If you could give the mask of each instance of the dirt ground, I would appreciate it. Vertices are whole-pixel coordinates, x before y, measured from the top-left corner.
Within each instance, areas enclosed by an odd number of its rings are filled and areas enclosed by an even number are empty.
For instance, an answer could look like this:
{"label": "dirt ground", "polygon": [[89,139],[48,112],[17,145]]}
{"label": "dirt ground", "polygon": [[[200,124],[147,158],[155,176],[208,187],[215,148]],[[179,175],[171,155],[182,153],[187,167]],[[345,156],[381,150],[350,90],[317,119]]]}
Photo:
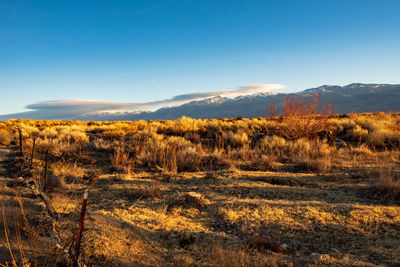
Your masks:
{"label": "dirt ground", "polygon": [[[88,211],[85,226],[82,257],[89,265],[102,266],[318,266],[324,265],[341,266],[400,266],[400,208],[398,203],[386,203],[371,196],[369,180],[354,169],[338,170],[334,173],[317,173],[288,171],[254,171],[237,168],[203,172],[184,172],[172,175],[137,170],[130,175],[106,172],[100,159],[96,164],[90,166],[101,174],[94,179],[71,180],[65,179],[68,194],[55,192],[50,194],[55,210],[61,215],[57,225],[62,239],[66,241],[77,226],[82,194],[85,188],[89,189]],[[39,198],[31,198],[26,188],[19,186],[11,188],[5,185],[12,179],[3,177],[0,182],[3,193],[3,201],[8,217],[19,207],[15,196],[18,191],[30,216],[40,216],[46,211]],[[0,250],[1,264],[12,261],[5,238],[1,238]],[[29,240],[22,238],[23,247],[30,248]],[[18,258],[18,246],[14,243],[12,249]],[[0,155],[4,158],[8,151],[2,148]],[[4,225],[1,230],[4,237]]]}
{"label": "dirt ground", "polygon": [[[9,184],[13,182],[14,178],[5,177],[5,171],[3,163],[10,151],[9,149],[3,148],[0,147],[0,173],[1,207],[0,218],[1,222],[0,233],[0,255],[1,263],[4,264],[7,262],[12,263],[14,255],[10,254],[10,249],[15,252],[19,251],[19,247],[21,243],[24,247],[28,248],[29,246],[27,238],[22,237],[20,242],[15,242],[15,238],[17,232],[16,228],[20,226],[17,222],[17,218],[21,221],[20,205],[18,200],[17,195],[26,195],[19,198],[19,199],[24,202],[26,207],[33,213],[40,214],[41,210],[41,204],[39,201],[35,201],[30,198],[25,188],[20,188],[10,187]],[[7,233],[5,230],[5,225],[7,228]],[[6,242],[8,238],[10,242]]]}

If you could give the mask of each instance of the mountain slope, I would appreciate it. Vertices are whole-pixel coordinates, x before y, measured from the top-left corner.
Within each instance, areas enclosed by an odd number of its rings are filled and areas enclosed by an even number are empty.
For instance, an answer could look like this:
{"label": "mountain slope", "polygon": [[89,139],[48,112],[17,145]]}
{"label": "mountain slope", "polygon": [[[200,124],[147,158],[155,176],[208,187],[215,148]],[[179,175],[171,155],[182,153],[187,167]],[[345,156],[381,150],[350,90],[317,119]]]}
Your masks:
{"label": "mountain slope", "polygon": [[109,121],[122,120],[170,120],[179,118],[183,116],[187,116],[195,118],[233,118],[238,116],[245,117],[260,117],[264,116],[270,102],[281,106],[284,98],[291,95],[297,95],[300,97],[309,97],[316,93],[320,94],[320,101],[332,103],[335,107],[335,112],[339,113],[362,112],[391,111],[400,111],[400,84],[370,84],[354,83],[346,86],[326,85],[315,88],[308,89],[294,94],[273,94],[269,93],[236,97],[233,99],[219,96],[200,101],[195,101],[178,106],[161,108],[153,112],[146,111],[140,112],[107,113],[87,114],[84,113],[78,116],[71,114],[80,114],[74,110],[58,108],[55,113],[47,110],[43,113],[32,111],[14,114],[4,115],[0,116],[0,120],[6,120],[11,118],[40,119],[87,120]]}
{"label": "mountain slope", "polygon": [[[163,108],[153,112],[114,114],[100,114],[80,117],[79,119],[89,120],[157,120],[176,119],[182,116],[187,116],[195,118],[232,118],[237,116],[246,117],[263,117],[270,102],[280,105],[284,98],[289,94],[278,94],[272,95],[268,94],[266,95],[259,95],[242,97],[238,97],[233,99],[218,97],[201,101],[197,101],[185,104],[180,106]],[[308,89],[295,94],[304,97],[308,97],[316,93],[320,93],[321,102],[328,102],[334,104],[336,113],[364,112],[387,111],[400,111],[400,84],[388,85],[390,84],[367,84],[355,83],[343,87],[339,86],[326,85],[316,88]]]}

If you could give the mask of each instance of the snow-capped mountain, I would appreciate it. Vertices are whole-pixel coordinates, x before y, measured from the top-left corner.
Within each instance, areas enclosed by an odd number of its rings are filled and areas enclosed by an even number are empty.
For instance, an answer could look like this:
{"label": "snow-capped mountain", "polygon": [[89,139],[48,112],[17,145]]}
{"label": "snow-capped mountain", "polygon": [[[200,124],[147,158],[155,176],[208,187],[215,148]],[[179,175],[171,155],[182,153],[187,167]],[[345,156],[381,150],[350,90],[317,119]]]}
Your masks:
{"label": "snow-capped mountain", "polygon": [[340,88],[340,86],[332,85],[325,85],[315,88],[307,89],[298,93],[299,94],[301,95],[308,94],[322,93],[331,92],[335,90],[336,89]]}
{"label": "snow-capped mountain", "polygon": [[[162,108],[154,112],[128,113],[122,115],[107,116],[106,120],[155,120],[176,119],[182,116],[187,116],[195,118],[231,118],[239,116],[242,117],[264,117],[269,103],[273,102],[279,105],[288,94],[272,93],[265,93],[253,95],[240,96],[233,99],[219,96],[200,101],[195,101],[175,107]],[[364,112],[387,111],[400,111],[400,84],[370,84],[354,83],[346,86],[326,85],[309,89],[293,94],[302,97],[308,97],[316,93],[320,94],[321,102],[329,102],[334,104],[337,113]],[[101,116],[96,116],[96,120],[102,120]]]}
{"label": "snow-capped mountain", "polygon": [[[320,95],[320,103],[327,102],[334,104],[336,113],[364,112],[387,111],[400,111],[400,84],[370,84],[354,83],[345,86],[327,85],[309,89],[296,93],[291,94],[273,93],[266,93],[251,95],[239,96],[235,98],[230,98],[218,96],[199,101],[195,101],[178,106],[161,108],[155,111],[143,111],[111,113],[84,114],[67,119],[76,120],[107,120],[111,121],[120,120],[158,120],[175,119],[185,116],[196,118],[233,118],[238,116],[243,117],[263,117],[270,102],[280,106],[287,95],[296,95],[307,98],[317,93]],[[43,117],[37,118],[29,113],[25,113],[24,117],[20,116],[19,118],[41,119],[57,119],[53,113],[48,115],[52,117]],[[7,116],[0,116],[0,120],[5,120],[13,117]]]}
{"label": "snow-capped mountain", "polygon": [[197,101],[193,101],[189,103],[183,105],[198,105],[200,106],[205,105],[216,105],[221,104],[226,101],[230,99],[230,98],[218,96],[210,98],[208,98],[203,100]]}

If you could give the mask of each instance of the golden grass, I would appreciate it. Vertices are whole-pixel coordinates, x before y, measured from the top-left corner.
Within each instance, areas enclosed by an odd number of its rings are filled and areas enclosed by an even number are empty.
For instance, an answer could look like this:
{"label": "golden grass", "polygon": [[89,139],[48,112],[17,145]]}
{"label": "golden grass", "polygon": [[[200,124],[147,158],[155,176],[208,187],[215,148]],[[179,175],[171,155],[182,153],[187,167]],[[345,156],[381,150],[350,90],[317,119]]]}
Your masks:
{"label": "golden grass", "polygon": [[0,129],[0,145],[2,145],[6,146],[10,145],[12,138],[12,136],[10,132],[6,129]]}
{"label": "golden grass", "polygon": [[[281,118],[198,120],[185,117],[175,121],[102,122],[82,122],[11,120],[0,124],[0,128],[9,134],[9,145],[18,145],[18,129],[23,132],[24,157],[2,163],[11,176],[39,179],[43,176],[45,150],[49,151],[49,178],[60,182],[60,186],[49,186],[47,192],[54,208],[61,216],[55,225],[63,242],[67,242],[76,231],[82,192],[87,187],[90,192],[87,217],[83,241],[83,257],[88,264],[115,266],[235,266],[345,265],[363,266],[400,264],[400,210],[399,205],[400,115],[372,114],[331,115],[324,118],[329,127],[322,136],[312,134],[306,138],[287,138],[278,128],[288,122]],[[28,219],[43,218],[43,213],[30,207]],[[30,152],[35,137],[37,147],[35,159],[30,168]],[[347,148],[337,145],[338,138],[347,143]],[[249,241],[260,237],[264,240],[256,244]],[[199,204],[187,195],[199,196]],[[254,141],[252,136],[262,136]],[[20,185],[17,190],[26,190]]]}

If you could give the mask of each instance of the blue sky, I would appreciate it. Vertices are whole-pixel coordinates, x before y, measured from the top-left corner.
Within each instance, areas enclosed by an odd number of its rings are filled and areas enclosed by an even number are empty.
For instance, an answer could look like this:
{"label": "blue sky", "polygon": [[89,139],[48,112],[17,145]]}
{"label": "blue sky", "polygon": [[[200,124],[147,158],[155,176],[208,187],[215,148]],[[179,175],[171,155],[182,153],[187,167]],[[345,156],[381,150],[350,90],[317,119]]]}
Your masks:
{"label": "blue sky", "polygon": [[400,83],[400,0],[281,0],[267,1],[189,0],[83,1],[36,1],[1,0],[0,5],[0,83],[1,97],[0,114],[20,112],[28,105],[43,101],[70,99],[94,99],[106,101],[143,103],[168,99],[174,96],[199,92],[237,89],[241,85],[267,83],[284,84],[288,93],[326,84],[344,85],[355,82],[386,83]]}

